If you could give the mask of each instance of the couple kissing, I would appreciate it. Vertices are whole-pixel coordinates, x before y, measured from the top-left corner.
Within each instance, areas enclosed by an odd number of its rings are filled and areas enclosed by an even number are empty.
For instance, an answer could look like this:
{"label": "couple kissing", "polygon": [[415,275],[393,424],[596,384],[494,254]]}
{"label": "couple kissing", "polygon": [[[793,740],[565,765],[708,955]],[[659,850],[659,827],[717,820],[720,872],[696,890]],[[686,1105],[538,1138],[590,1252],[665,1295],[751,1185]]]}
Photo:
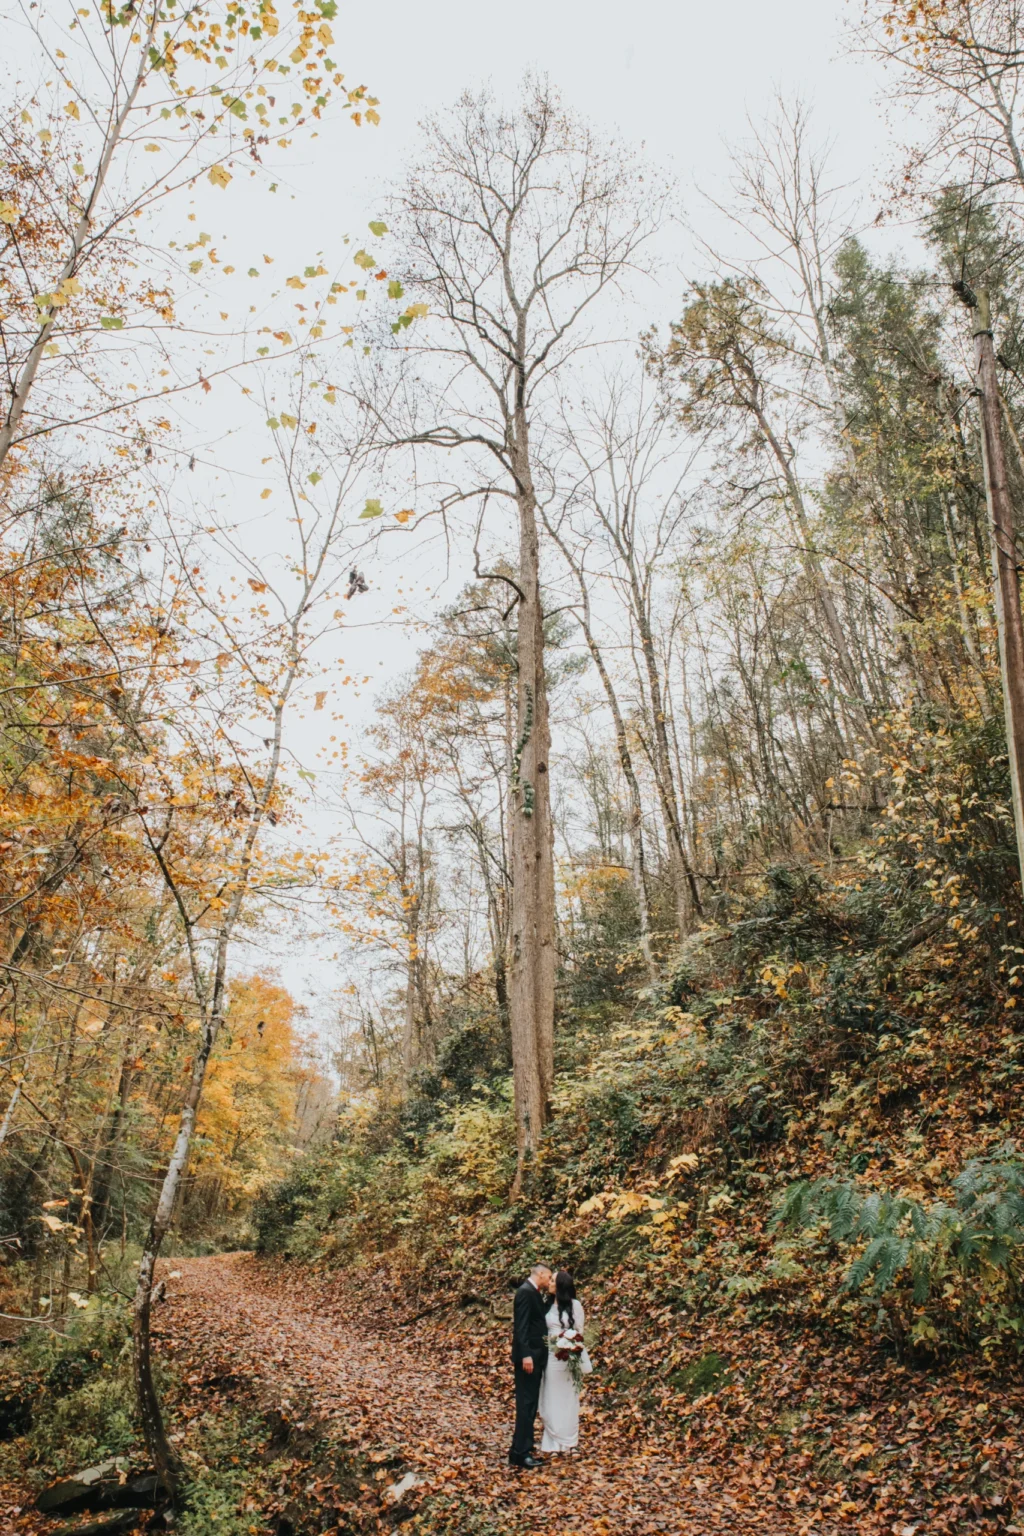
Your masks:
{"label": "couple kissing", "polygon": [[512,1467],[531,1470],[544,1465],[535,1454],[535,1421],[539,1411],[543,1427],[541,1454],[553,1454],[575,1451],[579,1437],[579,1394],[583,1376],[593,1370],[583,1340],[585,1316],[570,1273],[560,1269],[554,1274],[549,1266],[539,1262],[516,1291],[513,1310],[512,1358],[515,1384],[515,1428],[508,1461]]}

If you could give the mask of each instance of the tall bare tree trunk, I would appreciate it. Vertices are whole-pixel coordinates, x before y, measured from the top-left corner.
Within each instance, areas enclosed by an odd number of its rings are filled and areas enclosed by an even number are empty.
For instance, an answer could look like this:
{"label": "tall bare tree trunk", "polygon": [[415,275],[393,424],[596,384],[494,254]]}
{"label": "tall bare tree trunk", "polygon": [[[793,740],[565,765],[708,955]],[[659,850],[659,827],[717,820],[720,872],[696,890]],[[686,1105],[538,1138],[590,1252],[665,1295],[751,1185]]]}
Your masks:
{"label": "tall bare tree trunk", "polygon": [[942,503],[944,528],[958,610],[961,638],[977,678],[973,691],[978,701],[983,719],[987,721],[991,715],[991,707],[988,695],[986,670],[976,643],[973,626],[966,602],[960,570],[960,555],[956,542],[952,514],[957,511],[955,496],[950,492]]}
{"label": "tall bare tree trunk", "polygon": [[424,298],[441,329],[437,349],[454,387],[438,389],[435,422],[416,421],[384,400],[371,406],[389,426],[390,445],[404,451],[417,442],[446,450],[463,448],[484,507],[494,489],[490,466],[480,484],[480,455],[490,453],[517,506],[519,566],[517,716],[510,791],[512,906],[509,999],[518,1155],[517,1188],[527,1160],[534,1157],[547,1116],[554,1067],[555,891],[549,776],[550,741],[539,567],[538,510],[529,429],[532,411],[551,410],[553,380],[576,354],[567,339],[593,300],[634,266],[664,207],[664,195],[648,180],[644,186],[616,146],[602,144],[588,127],[565,114],[547,85],[529,81],[517,112],[497,108],[489,94],[464,95],[451,115],[430,121],[424,158],[412,170],[392,217],[392,232],[405,242],[409,282]]}
{"label": "tall bare tree trunk", "polygon": [[422,847],[414,884],[410,870],[409,847],[404,830],[400,856],[400,881],[406,913],[406,971],[402,1050],[404,1073],[407,1083],[423,1064],[422,1017],[419,1007],[421,990],[419,984],[422,877]]}
{"label": "tall bare tree trunk", "polygon": [[1024,884],[1024,619],[1022,621],[1018,556],[1001,431],[998,383],[988,293],[981,292],[974,327],[976,374],[980,403],[982,454],[992,545],[993,583],[995,597],[1012,802],[1019,866]]}
{"label": "tall bare tree trunk", "polygon": [[550,734],[544,648],[544,619],[541,600],[537,514],[529,461],[528,430],[524,410],[516,412],[514,462],[519,528],[518,678],[517,687],[518,734],[513,765],[513,799],[511,825],[512,899],[512,933],[509,993],[519,1165],[518,1186],[525,1162],[534,1155],[547,1118],[554,1073],[555,933],[555,895],[549,764]]}
{"label": "tall bare tree trunk", "polygon": [[680,938],[688,932],[694,914],[701,915],[703,910],[697,879],[686,849],[673,770],[663,689],[654,647],[653,635],[644,606],[638,593],[633,601],[648,686],[652,719],[651,757],[665,828]]}
{"label": "tall bare tree trunk", "polygon": [[545,519],[547,531],[557,545],[576,579],[581,599],[580,623],[588,649],[602,684],[613,722],[620,765],[629,793],[630,807],[629,831],[631,850],[631,875],[637,902],[641,949],[650,980],[657,980],[658,970],[651,944],[651,905],[643,833],[643,804],[631,752],[625,723],[616,690],[594,631],[589,590],[585,570],[573,557],[565,541],[550,521]]}
{"label": "tall bare tree trunk", "polygon": [[588,647],[602,682],[613,720],[620,766],[629,791],[630,811],[631,876],[633,881],[638,910],[640,944],[649,978],[657,980],[658,970],[651,944],[651,916],[650,893],[643,834],[643,806],[625,725],[617,695],[589,621],[589,603],[587,599],[584,632]]}

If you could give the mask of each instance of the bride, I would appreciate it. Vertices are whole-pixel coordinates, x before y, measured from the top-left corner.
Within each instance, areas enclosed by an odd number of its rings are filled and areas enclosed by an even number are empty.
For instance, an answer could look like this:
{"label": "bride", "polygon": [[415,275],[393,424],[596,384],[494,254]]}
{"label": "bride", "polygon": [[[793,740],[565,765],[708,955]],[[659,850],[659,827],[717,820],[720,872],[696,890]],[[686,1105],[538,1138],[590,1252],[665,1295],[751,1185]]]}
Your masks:
{"label": "bride", "polygon": [[[579,1398],[566,1361],[560,1361],[550,1352],[542,1380],[539,1407],[543,1428],[541,1453],[569,1452],[577,1447],[579,1435]],[[549,1336],[565,1328],[574,1328],[582,1334],[585,1320],[584,1309],[575,1296],[575,1288],[571,1274],[565,1270],[559,1270],[555,1277],[555,1301],[546,1314],[546,1325]],[[582,1372],[587,1375],[593,1368],[585,1349],[581,1358]]]}

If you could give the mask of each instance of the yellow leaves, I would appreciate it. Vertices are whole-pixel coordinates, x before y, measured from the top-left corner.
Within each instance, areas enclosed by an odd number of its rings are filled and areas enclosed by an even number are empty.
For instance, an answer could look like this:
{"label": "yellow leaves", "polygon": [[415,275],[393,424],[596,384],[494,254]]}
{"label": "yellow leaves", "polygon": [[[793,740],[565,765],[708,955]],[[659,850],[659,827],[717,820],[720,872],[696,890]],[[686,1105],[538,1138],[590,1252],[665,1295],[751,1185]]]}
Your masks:
{"label": "yellow leaves", "polygon": [[232,179],[231,175],[223,166],[218,164],[212,167],[208,174],[208,179],[211,184],[217,187],[226,188]]}
{"label": "yellow leaves", "polygon": [[58,1218],[48,1214],[44,1214],[38,1218],[42,1223],[50,1232],[55,1234],[61,1232],[64,1228],[70,1224],[63,1221]]}
{"label": "yellow leaves", "polygon": [[578,1207],[577,1215],[586,1215],[603,1212],[609,1220],[620,1220],[627,1216],[646,1211],[656,1212],[661,1210],[664,1204],[662,1200],[637,1191],[611,1191],[607,1190],[597,1194],[584,1202]]}
{"label": "yellow leaves", "polygon": [[789,983],[796,976],[804,975],[804,967],[799,963],[786,967],[770,961],[759,973],[760,981],[772,987],[780,999],[786,999],[789,995]]}
{"label": "yellow leaves", "polygon": [[298,1084],[309,1081],[309,1071],[302,1059],[301,1045],[292,1026],[294,1004],[287,990],[258,974],[232,983],[225,1023],[211,1063],[199,1119],[197,1157],[206,1176],[216,1176],[234,1198],[246,1196],[277,1168],[283,1168],[290,1159]]}
{"label": "yellow leaves", "polygon": [[321,711],[324,707],[327,696],[327,690],[316,691],[314,709],[316,711]]}
{"label": "yellow leaves", "polygon": [[620,1220],[626,1216],[644,1211],[659,1211],[665,1202],[654,1197],[634,1191],[624,1191],[615,1198],[607,1213],[610,1220]]}
{"label": "yellow leaves", "polygon": [[404,525],[411,521],[414,517],[415,513],[413,509],[403,509],[395,513],[395,518],[397,522]]}
{"label": "yellow leaves", "polygon": [[409,305],[404,313],[412,320],[425,318],[429,311],[429,307],[426,303],[420,302]]}
{"label": "yellow leaves", "polygon": [[666,1178],[671,1179],[683,1173],[695,1171],[699,1164],[699,1157],[693,1153],[683,1153],[670,1160],[666,1173]]}
{"label": "yellow leaves", "polygon": [[[51,309],[58,309],[65,305],[69,299],[81,293],[82,289],[78,280],[73,277],[63,280],[59,289],[55,292],[36,295],[34,301],[41,316]],[[118,327],[124,323],[119,321]],[[105,321],[100,323],[106,325]]]}
{"label": "yellow leaves", "polygon": [[17,222],[20,217],[20,212],[16,204],[7,198],[0,200],[0,223],[6,224],[12,226]]}
{"label": "yellow leaves", "polygon": [[73,100],[66,104],[64,110],[67,116],[73,120],[80,121],[81,114],[77,102]]}
{"label": "yellow leaves", "polygon": [[376,259],[364,249],[360,249],[353,257],[354,264],[364,270],[370,270],[377,266]]}
{"label": "yellow leaves", "polygon": [[283,427],[290,430],[297,428],[298,422],[296,417],[288,413],[282,411],[280,414],[280,420]]}
{"label": "yellow leaves", "polygon": [[159,153],[161,149],[161,146],[155,143],[149,143],[144,146],[146,152],[151,153]]}
{"label": "yellow leaves", "polygon": [[292,276],[286,279],[286,286],[296,290],[301,290],[305,289],[306,285],[298,276]]}
{"label": "yellow leaves", "polygon": [[251,577],[247,578],[248,586],[256,593],[264,593],[267,589],[267,583],[263,582]]}
{"label": "yellow leaves", "polygon": [[325,22],[317,29],[317,36],[320,42],[325,46],[330,46],[334,41],[333,33],[329,25]]}
{"label": "yellow leaves", "polygon": [[272,493],[271,488],[265,488],[261,493],[261,499],[266,499],[270,497]]}

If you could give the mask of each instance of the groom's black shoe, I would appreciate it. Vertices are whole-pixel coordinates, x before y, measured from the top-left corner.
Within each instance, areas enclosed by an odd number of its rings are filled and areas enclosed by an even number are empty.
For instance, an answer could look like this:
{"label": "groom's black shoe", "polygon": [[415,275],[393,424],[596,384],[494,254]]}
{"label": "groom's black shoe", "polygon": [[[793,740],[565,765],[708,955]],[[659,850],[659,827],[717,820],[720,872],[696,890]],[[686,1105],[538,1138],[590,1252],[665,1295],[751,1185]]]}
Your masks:
{"label": "groom's black shoe", "polygon": [[543,1463],[532,1455],[528,1454],[520,1458],[509,1456],[509,1466],[514,1469],[534,1470],[542,1467]]}

